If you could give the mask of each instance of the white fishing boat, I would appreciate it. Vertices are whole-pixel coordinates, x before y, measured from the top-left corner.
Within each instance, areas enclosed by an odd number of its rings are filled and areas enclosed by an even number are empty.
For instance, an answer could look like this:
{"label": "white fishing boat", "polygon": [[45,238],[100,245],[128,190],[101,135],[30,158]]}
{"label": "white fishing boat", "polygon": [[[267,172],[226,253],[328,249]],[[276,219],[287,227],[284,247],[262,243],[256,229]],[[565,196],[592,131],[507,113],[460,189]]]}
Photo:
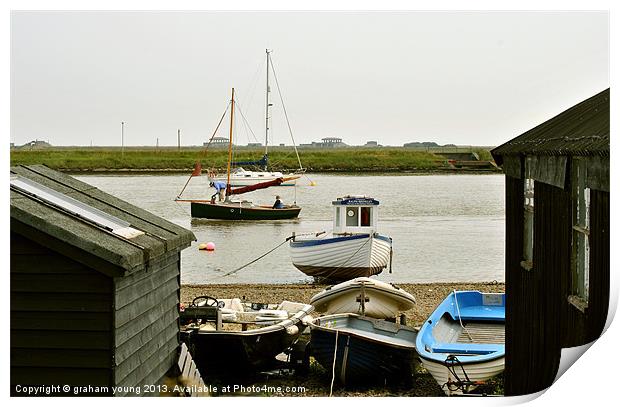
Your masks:
{"label": "white fishing boat", "polygon": [[302,236],[294,236],[290,242],[290,252],[293,265],[305,274],[316,278],[337,281],[344,281],[358,277],[367,277],[381,273],[386,268],[390,262],[392,251],[392,238],[377,233],[378,209],[379,202],[371,197],[347,195],[332,202],[334,208],[333,233],[320,233]]}
{"label": "white fishing boat", "polygon": [[394,318],[400,313],[414,307],[416,299],[413,295],[394,285],[366,277],[359,277],[327,288],[314,296],[309,303],[314,306],[315,311],[325,314],[353,313],[365,316],[382,319]]}

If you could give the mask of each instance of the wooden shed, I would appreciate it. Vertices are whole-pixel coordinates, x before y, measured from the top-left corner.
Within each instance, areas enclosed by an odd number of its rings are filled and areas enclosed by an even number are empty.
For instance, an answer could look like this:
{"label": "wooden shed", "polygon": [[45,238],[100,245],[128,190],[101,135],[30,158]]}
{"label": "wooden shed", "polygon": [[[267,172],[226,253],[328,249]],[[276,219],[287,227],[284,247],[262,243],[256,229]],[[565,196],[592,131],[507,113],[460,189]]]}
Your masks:
{"label": "wooden shed", "polygon": [[[137,395],[136,388],[145,385],[158,385],[176,361],[179,349],[180,252],[196,238],[189,231],[87,184],[42,165],[11,167],[10,198],[10,308],[11,348],[10,359],[11,393],[22,396],[25,386],[60,385],[52,388],[53,395],[111,394],[110,390],[114,385],[122,388],[113,395]],[[69,392],[62,391],[62,385],[72,386]],[[138,394],[146,395],[143,386]]]}
{"label": "wooden shed", "polygon": [[609,188],[610,126],[610,92],[608,88],[491,151],[495,161],[503,167],[506,177],[506,250],[505,269],[506,291],[506,350],[505,395],[520,395],[541,391],[552,384],[558,371],[561,349],[586,344],[598,338],[604,329],[609,304],[610,242],[610,192]]}

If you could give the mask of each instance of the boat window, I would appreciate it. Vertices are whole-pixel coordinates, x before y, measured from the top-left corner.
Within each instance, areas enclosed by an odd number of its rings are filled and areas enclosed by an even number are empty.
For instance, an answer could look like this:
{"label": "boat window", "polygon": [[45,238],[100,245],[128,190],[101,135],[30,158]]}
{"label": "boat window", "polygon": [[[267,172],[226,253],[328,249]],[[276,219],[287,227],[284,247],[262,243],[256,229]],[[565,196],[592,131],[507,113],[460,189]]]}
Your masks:
{"label": "boat window", "polygon": [[340,209],[341,208],[337,207],[334,209],[336,210],[335,219],[335,224],[337,227],[340,226]]}
{"label": "boat window", "polygon": [[361,216],[361,221],[360,226],[365,226],[367,227],[371,225],[370,222],[370,218],[371,208],[367,207],[362,207],[361,209],[360,218]]}
{"label": "boat window", "polygon": [[264,177],[264,174],[258,174],[258,177]]}
{"label": "boat window", "polygon": [[251,174],[246,174],[245,177],[251,177]]}
{"label": "boat window", "polygon": [[347,226],[358,226],[358,216],[359,208],[357,207],[347,207],[346,227]]}

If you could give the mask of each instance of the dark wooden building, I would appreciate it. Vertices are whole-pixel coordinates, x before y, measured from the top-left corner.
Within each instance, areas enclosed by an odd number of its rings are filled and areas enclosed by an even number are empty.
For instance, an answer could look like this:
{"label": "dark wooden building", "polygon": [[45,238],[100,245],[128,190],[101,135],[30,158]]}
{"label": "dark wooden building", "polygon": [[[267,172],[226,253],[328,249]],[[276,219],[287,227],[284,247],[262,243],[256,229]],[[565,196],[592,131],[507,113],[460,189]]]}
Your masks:
{"label": "dark wooden building", "polygon": [[506,254],[505,270],[506,290],[506,350],[505,395],[519,395],[532,393],[550,387],[557,373],[562,348],[584,345],[598,338],[604,329],[609,303],[610,244],[609,235],[610,221],[609,161],[610,153],[610,93],[608,88],[493,150],[494,159],[504,170],[506,177]]}
{"label": "dark wooden building", "polygon": [[[76,179],[39,165],[11,167],[10,206],[10,326],[11,332],[10,355],[11,393],[18,396],[23,386],[44,385],[65,385],[94,394],[99,390],[116,386],[125,387],[114,395],[136,395],[131,387],[158,384],[176,361],[179,345],[180,253],[196,239],[191,232]],[[62,390],[51,395],[67,395]]]}

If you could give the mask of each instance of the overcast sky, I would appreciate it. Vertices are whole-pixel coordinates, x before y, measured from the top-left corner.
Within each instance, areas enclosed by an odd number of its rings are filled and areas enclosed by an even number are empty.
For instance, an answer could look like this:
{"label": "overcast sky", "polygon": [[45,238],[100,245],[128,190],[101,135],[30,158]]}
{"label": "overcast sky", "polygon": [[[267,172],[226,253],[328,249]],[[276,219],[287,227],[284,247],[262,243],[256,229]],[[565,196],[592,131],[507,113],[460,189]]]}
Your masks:
{"label": "overcast sky", "polygon": [[[121,145],[121,121],[125,121],[125,145],[171,145],[177,144],[177,129],[181,129],[182,145],[200,145],[209,139],[230,97],[230,88],[235,86],[239,104],[257,139],[263,143],[264,125],[265,48],[273,49],[273,61],[296,143],[306,143],[326,137],[339,137],[353,146],[373,139],[384,145],[399,145],[413,141],[496,146],[609,86],[608,12],[177,12],[53,12],[13,12],[11,20],[11,142],[20,145],[37,138],[55,145]],[[291,144],[274,83],[273,142]],[[253,142],[254,138],[239,121],[238,144]]]}

